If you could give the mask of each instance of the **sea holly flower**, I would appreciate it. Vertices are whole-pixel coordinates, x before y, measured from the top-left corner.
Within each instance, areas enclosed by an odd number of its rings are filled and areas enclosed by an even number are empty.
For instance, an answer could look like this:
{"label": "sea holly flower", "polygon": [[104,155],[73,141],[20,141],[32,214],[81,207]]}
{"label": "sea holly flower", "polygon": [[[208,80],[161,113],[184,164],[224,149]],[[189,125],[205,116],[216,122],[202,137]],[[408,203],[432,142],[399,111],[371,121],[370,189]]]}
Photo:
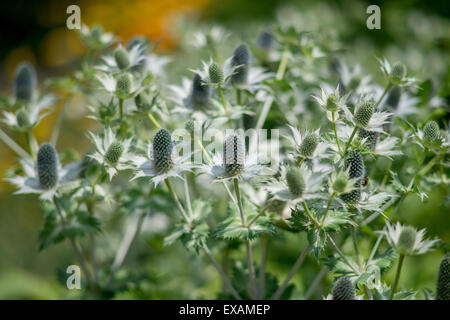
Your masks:
{"label": "sea holly flower", "polygon": [[416,83],[416,79],[411,77],[407,77],[407,70],[406,66],[402,63],[398,62],[391,66],[390,62],[384,57],[383,60],[376,58],[380,64],[380,68],[387,78],[392,85],[401,86],[399,87],[411,86]]}
{"label": "sea holly flower", "polygon": [[105,168],[108,174],[110,181],[119,171],[129,169],[130,167],[129,163],[135,158],[134,154],[129,151],[132,139],[132,138],[124,140],[119,140],[113,132],[109,126],[105,130],[102,136],[96,135],[89,131],[89,136],[94,143],[96,149],[94,153],[88,156],[95,160]]}
{"label": "sea holly flower", "polygon": [[96,25],[91,28],[87,27],[86,25],[82,25],[80,31],[80,37],[83,42],[89,49],[94,50],[104,49],[104,48],[108,47],[116,41],[116,37],[111,33],[105,33],[101,26]]}
{"label": "sea holly flower", "polygon": [[212,158],[212,162],[213,163],[201,166],[201,171],[210,175],[217,181],[224,181],[234,179],[247,180],[260,175],[264,167],[257,163],[258,155],[254,153],[246,155],[245,145],[241,136],[236,134],[231,134],[225,141],[223,145],[223,154],[215,154]]}
{"label": "sea holly flower", "polygon": [[392,226],[387,222],[387,229],[385,232],[388,243],[400,254],[408,256],[420,255],[432,250],[432,247],[439,241],[436,239],[431,240],[427,239],[424,239],[425,233],[425,229],[417,230],[411,226],[404,226],[397,222],[397,225]]}
{"label": "sea holly flower", "polygon": [[137,78],[133,77],[131,74],[127,73],[120,74],[115,77],[109,74],[104,73],[96,76],[97,79],[100,83],[102,89],[110,93],[116,95],[120,99],[129,99],[134,97],[147,87],[143,85],[145,79]]}
{"label": "sea holly flower", "polygon": [[314,171],[308,168],[307,164],[303,163],[298,167],[290,167],[292,168],[281,167],[280,180],[272,179],[267,183],[267,189],[270,194],[272,194],[274,199],[284,201],[291,205],[293,205],[306,200],[325,198],[321,191],[325,177],[327,173],[326,171]]}
{"label": "sea holly flower", "polygon": [[343,276],[337,280],[333,288],[332,296],[332,300],[356,300],[356,291],[353,285],[353,284],[348,277]]}
{"label": "sea holly flower", "polygon": [[292,126],[288,125],[288,126],[291,131],[292,136],[286,136],[290,144],[294,149],[292,155],[297,159],[306,159],[321,158],[325,157],[325,154],[328,147],[327,143],[321,141],[320,136],[320,128],[312,132],[307,131],[303,134],[296,128]]}
{"label": "sea holly flower", "polygon": [[417,132],[414,127],[410,125],[412,132],[411,137],[414,138],[414,142],[424,149],[436,149],[442,146],[446,146],[448,142],[444,134],[441,134],[438,124],[434,121],[430,119],[425,125],[422,130],[418,129],[417,128]]}
{"label": "sea holly flower", "polygon": [[346,193],[341,195],[341,199],[346,203],[355,203],[359,201],[361,197],[361,181],[365,174],[365,167],[363,159],[361,153],[354,151],[349,154],[346,159],[346,167],[349,173],[349,178],[354,179],[358,179],[354,185],[355,189],[348,193]]}
{"label": "sea holly flower", "polygon": [[446,254],[443,258],[440,264],[437,282],[436,287],[436,300],[450,300],[450,254]]}
{"label": "sea holly flower", "polygon": [[190,171],[195,166],[190,162],[192,153],[181,156],[178,155],[178,149],[176,143],[172,139],[170,132],[166,129],[159,129],[155,135],[153,141],[148,143],[147,152],[147,156],[136,156],[132,161],[132,166],[136,169],[136,173],[132,180],[142,177],[150,177],[156,187],[161,182],[170,177],[183,178],[181,174],[186,171]]}
{"label": "sea holly flower", "polygon": [[30,103],[36,99],[37,93],[37,77],[36,72],[32,64],[26,61],[19,64],[16,68],[14,76],[13,87],[13,95],[16,101],[24,103]]}
{"label": "sea holly flower", "polygon": [[145,47],[142,45],[136,45],[131,47],[129,51],[125,48],[119,45],[114,51],[112,55],[104,56],[102,58],[102,64],[97,66],[96,65],[96,69],[106,72],[113,73],[117,73],[126,70],[128,70],[139,65],[145,58]]}
{"label": "sea holly flower", "polygon": [[80,162],[73,162],[63,167],[60,164],[58,155],[54,147],[47,143],[43,143],[38,151],[36,163],[30,158],[20,160],[20,162],[24,175],[6,179],[20,189],[15,194],[26,194],[31,193],[40,194],[40,198],[46,200],[51,200],[56,193],[71,188],[81,169]]}
{"label": "sea holly flower", "polygon": [[3,111],[3,118],[1,121],[3,122],[12,129],[18,131],[28,131],[38,125],[42,119],[46,117],[51,112],[47,112],[41,113],[48,108],[57,101],[52,95],[44,95],[37,101],[28,105],[24,105],[14,113],[9,111]]}
{"label": "sea holly flower", "polygon": [[206,85],[215,87],[219,86],[223,86],[233,75],[235,73],[238,66],[233,66],[228,62],[225,63],[223,67],[218,64],[211,59],[210,59],[209,63],[202,61],[202,69],[191,69],[189,70],[199,75],[202,80]]}
{"label": "sea holly flower", "polygon": [[[344,108],[348,98],[348,94],[343,96],[341,93],[340,86],[339,83],[334,90],[325,89],[323,86],[321,89],[321,96],[311,96],[316,101],[319,106],[329,113],[336,112]],[[328,117],[330,120],[331,121],[331,117]]]}
{"label": "sea holly flower", "polygon": [[168,89],[171,89],[173,94],[170,98],[176,105],[173,111],[183,113],[191,113],[195,111],[202,111],[210,106],[211,100],[212,91],[210,86],[205,85],[199,74],[195,74],[192,81],[184,77],[182,78],[182,82],[181,86],[170,85]]}
{"label": "sea holly flower", "polygon": [[350,178],[348,170],[344,171],[333,171],[328,181],[329,195],[339,195],[349,193],[353,191],[358,180],[358,178]]}
{"label": "sea holly flower", "polygon": [[362,98],[357,105],[353,114],[346,106],[342,107],[345,115],[345,119],[349,121],[354,127],[362,128],[368,131],[380,132],[383,133],[383,125],[387,123],[389,118],[392,114],[387,112],[375,111],[374,106],[373,100],[366,100]]}

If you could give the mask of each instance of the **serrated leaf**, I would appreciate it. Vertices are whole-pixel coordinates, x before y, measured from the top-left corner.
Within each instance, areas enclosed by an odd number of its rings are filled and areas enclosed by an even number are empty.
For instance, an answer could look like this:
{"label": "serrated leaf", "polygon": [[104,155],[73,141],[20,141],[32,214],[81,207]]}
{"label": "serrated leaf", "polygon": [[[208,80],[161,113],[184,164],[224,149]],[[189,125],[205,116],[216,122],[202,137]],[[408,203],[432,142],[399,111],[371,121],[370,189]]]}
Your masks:
{"label": "serrated leaf", "polygon": [[351,213],[342,211],[329,211],[324,221],[323,226],[324,230],[329,231],[339,231],[342,226],[351,225],[356,226],[356,224],[351,218]]}
{"label": "serrated leaf", "polygon": [[309,243],[311,247],[311,251],[315,254],[316,259],[318,259],[320,254],[324,249],[326,245],[327,241],[327,236],[326,232],[321,229],[311,229],[307,234],[307,238]]}
{"label": "serrated leaf", "polygon": [[215,237],[230,240],[234,239],[247,240],[251,240],[264,234],[269,234],[271,235],[276,233],[276,229],[272,224],[270,220],[262,216],[249,227],[243,225],[241,219],[236,217],[232,217],[227,219],[222,223],[217,226],[213,234]]}

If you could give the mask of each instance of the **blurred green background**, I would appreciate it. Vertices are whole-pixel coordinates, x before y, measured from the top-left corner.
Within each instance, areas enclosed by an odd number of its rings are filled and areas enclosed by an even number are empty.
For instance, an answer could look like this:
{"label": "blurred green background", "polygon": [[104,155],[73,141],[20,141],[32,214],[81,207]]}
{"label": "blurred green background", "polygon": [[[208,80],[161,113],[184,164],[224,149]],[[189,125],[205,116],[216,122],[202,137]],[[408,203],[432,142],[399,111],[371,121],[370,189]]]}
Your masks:
{"label": "blurred green background", "polygon": [[[434,79],[438,90],[449,92],[450,7],[448,1],[344,1],[238,0],[216,1],[204,0],[102,1],[2,1],[0,13],[1,28],[0,37],[0,89],[3,96],[9,93],[14,68],[22,60],[29,60],[37,67],[39,79],[66,74],[77,67],[82,54],[86,52],[75,33],[65,28],[66,7],[71,4],[79,4],[82,14],[82,22],[88,25],[101,24],[106,30],[114,32],[126,40],[135,35],[141,34],[163,40],[158,50],[176,57],[180,46],[176,25],[180,18],[191,20],[196,24],[207,25],[211,22],[225,25],[240,39],[249,40],[265,25],[272,23],[281,17],[308,30],[334,30],[347,49],[348,57],[353,57],[376,77],[381,75],[377,70],[375,56],[385,55],[393,61],[401,59],[422,77]],[[77,293],[68,291],[58,283],[58,276],[74,259],[65,242],[39,253],[37,239],[43,220],[37,197],[12,194],[12,186],[0,180],[0,299],[52,299],[77,297]],[[161,245],[166,232],[151,231],[139,238],[126,262],[127,269],[133,270],[133,276],[142,277],[139,288],[122,293],[118,298],[142,298],[165,299],[209,297],[220,289],[220,281],[215,272],[206,262],[186,252],[180,245],[167,249]],[[399,215],[401,221],[427,230],[428,235],[450,242],[450,196],[446,187],[438,187],[430,193],[430,198],[421,203],[416,196],[409,196],[402,206]],[[426,255],[406,259],[401,284],[402,288],[434,289],[438,265],[443,252],[438,250]],[[268,271],[280,276],[287,273],[306,242],[303,236],[288,234],[270,242]],[[88,143],[84,134],[91,126],[91,121],[78,116],[75,102],[61,138],[60,145],[84,152]],[[308,287],[321,268],[313,257],[308,257],[305,265],[293,280],[301,291]],[[367,30],[366,25],[366,7],[374,3],[381,7],[382,30]],[[0,176],[4,177],[7,169],[14,164],[15,155],[0,142]],[[40,143],[49,138],[57,113],[45,119],[34,133]],[[329,293],[331,277],[325,277],[313,299]],[[12,135],[20,144],[25,145],[23,137]],[[362,245],[363,252],[370,249],[368,241]],[[107,234],[102,234],[103,241],[108,241]],[[391,269],[387,279],[394,277]],[[131,276],[124,272],[123,277]]]}

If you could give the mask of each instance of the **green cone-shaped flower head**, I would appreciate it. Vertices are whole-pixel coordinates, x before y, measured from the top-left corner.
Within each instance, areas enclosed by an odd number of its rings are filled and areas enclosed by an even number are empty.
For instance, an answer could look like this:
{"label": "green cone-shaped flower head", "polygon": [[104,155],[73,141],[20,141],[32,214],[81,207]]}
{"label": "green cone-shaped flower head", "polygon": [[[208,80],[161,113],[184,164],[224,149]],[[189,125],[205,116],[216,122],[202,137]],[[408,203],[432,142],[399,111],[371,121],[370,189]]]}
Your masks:
{"label": "green cone-shaped flower head", "polygon": [[363,128],[367,127],[372,116],[375,110],[374,109],[374,105],[373,101],[364,101],[357,106],[355,111],[354,118],[355,122],[358,127]]}
{"label": "green cone-shaped flower head", "polygon": [[436,299],[439,300],[450,300],[450,254],[447,254],[442,260],[440,264],[437,283],[436,295]]}
{"label": "green cone-shaped flower head", "polygon": [[158,172],[163,173],[167,172],[172,169],[174,164],[172,159],[173,143],[172,138],[170,132],[166,129],[159,129],[156,134],[153,141],[153,151],[154,165]]}
{"label": "green cone-shaped flower head", "polygon": [[120,142],[116,141],[117,142],[114,142],[110,145],[105,153],[105,160],[107,160],[110,164],[114,165],[118,163],[119,160],[122,155],[123,151],[124,151],[123,146]]}
{"label": "green cone-shaped flower head", "polygon": [[299,152],[302,156],[307,158],[312,157],[320,141],[320,140],[319,136],[315,133],[308,133],[301,143],[299,147]]}
{"label": "green cone-shaped flower head", "polygon": [[370,131],[360,128],[358,131],[358,137],[361,139],[366,139],[366,145],[373,151],[375,150],[378,140],[378,136],[380,135],[376,132]]}
{"label": "green cone-shaped flower head", "polygon": [[[339,111],[340,108],[339,103],[339,99],[336,95],[332,94],[330,94],[327,98],[325,107],[328,111],[332,112],[336,112]],[[342,85],[338,86],[341,87],[341,86]]]}
{"label": "green cone-shaped flower head", "polygon": [[240,66],[235,71],[231,78],[231,84],[242,84],[247,82],[249,70],[251,62],[251,53],[246,43],[242,43],[235,49],[231,61],[233,67]]}
{"label": "green cone-shaped flower head", "polygon": [[403,253],[411,252],[412,248],[413,249],[416,238],[417,232],[415,228],[411,226],[405,226],[401,231],[401,232],[398,239],[397,248]]}
{"label": "green cone-shaped flower head", "polygon": [[398,62],[393,65],[389,76],[391,83],[398,85],[405,76],[406,76],[407,70],[406,66],[402,63],[400,62]]}
{"label": "green cone-shaped flower head", "polygon": [[31,124],[29,114],[25,109],[20,109],[16,114],[17,123],[20,128],[26,128],[30,126]]}
{"label": "green cone-shaped flower head", "polygon": [[217,84],[223,83],[224,79],[224,74],[222,68],[215,62],[210,65],[208,70],[209,76],[211,82]]}
{"label": "green cone-shaped flower head", "polygon": [[194,108],[197,107],[201,107],[206,106],[208,105],[211,94],[211,88],[203,83],[200,75],[196,74],[195,73],[194,79],[193,77],[191,96],[191,103]]}
{"label": "green cone-shaped flower head", "polygon": [[129,95],[131,91],[132,82],[131,75],[127,74],[121,74],[117,79],[116,89],[119,93],[120,95],[125,96]]}
{"label": "green cone-shaped flower head", "polygon": [[339,172],[336,177],[333,183],[332,187],[333,191],[339,194],[343,193],[345,190],[349,179],[349,175],[345,172]]}
{"label": "green cone-shaped flower head", "polygon": [[439,127],[436,121],[431,120],[427,122],[423,129],[423,134],[424,142],[427,144],[432,143],[439,140],[440,138],[440,132]]}
{"label": "green cone-shaped flower head", "polygon": [[37,166],[36,164],[38,178],[41,189],[47,190],[52,188],[56,186],[58,179],[58,156],[56,151],[52,145],[48,143],[43,143],[39,149],[37,155]]}
{"label": "green cone-shaped flower head", "polygon": [[231,134],[226,140],[223,146],[223,160],[226,173],[229,176],[233,176],[241,173],[244,167],[245,159],[245,145],[243,140],[240,135],[235,134]]}
{"label": "green cone-shaped flower head", "polygon": [[286,180],[288,187],[288,188],[292,195],[296,197],[300,197],[304,194],[306,186],[305,181],[301,172],[299,168],[295,167],[290,167],[286,172]]}
{"label": "green cone-shaped flower head", "polygon": [[36,72],[32,64],[28,62],[23,62],[18,65],[15,71],[13,86],[13,93],[16,100],[28,103],[32,101],[34,93],[36,89],[37,85],[37,79]]}
{"label": "green cone-shaped flower head", "polygon": [[119,47],[115,49],[114,54],[114,58],[119,69],[123,70],[129,67],[130,65],[130,60],[128,52],[123,48],[121,47]]}
{"label": "green cone-shaped flower head", "polygon": [[342,277],[337,280],[335,285],[333,289],[332,296],[333,300],[355,300],[356,298],[356,293],[352,283],[347,277]]}
{"label": "green cone-shaped flower head", "polygon": [[356,189],[355,189],[348,193],[342,195],[341,198],[344,202],[349,203],[354,203],[359,201],[361,196],[361,181],[365,174],[365,167],[364,162],[362,156],[360,152],[352,151],[348,156],[346,160],[346,165],[349,173],[349,177],[353,179],[354,178],[359,178],[355,184]]}

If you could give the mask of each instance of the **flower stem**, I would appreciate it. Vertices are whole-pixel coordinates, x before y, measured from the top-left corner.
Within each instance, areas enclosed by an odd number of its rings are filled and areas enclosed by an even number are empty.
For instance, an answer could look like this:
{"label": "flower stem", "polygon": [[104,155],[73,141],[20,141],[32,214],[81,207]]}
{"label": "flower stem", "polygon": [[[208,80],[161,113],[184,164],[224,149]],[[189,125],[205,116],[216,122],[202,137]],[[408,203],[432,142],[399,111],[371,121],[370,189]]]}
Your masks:
{"label": "flower stem", "polygon": [[399,280],[402,267],[404,259],[405,256],[401,254],[399,258],[396,274],[393,286],[391,290],[391,294],[390,295],[389,300],[392,300],[394,296]]}
{"label": "flower stem", "polygon": [[29,150],[30,153],[33,159],[36,159],[36,154],[33,145],[33,138],[32,134],[31,129],[26,132],[26,138]]}
{"label": "flower stem", "polygon": [[380,97],[376,103],[374,107],[376,108],[374,109],[376,109],[383,99],[384,97],[392,86],[392,84],[393,83],[389,82],[385,89],[383,93]]}
{"label": "flower stem", "polygon": [[339,142],[336,126],[335,119],[335,114],[336,113],[332,112],[332,122],[335,136],[336,142],[338,148],[339,154],[342,154],[342,152]]}
{"label": "flower stem", "polygon": [[289,50],[286,49],[283,53],[276,75],[276,80],[281,80],[284,76],[288,60],[289,56]]}
{"label": "flower stem", "polygon": [[325,221],[329,211],[330,206],[332,201],[335,196],[334,192],[330,197],[328,201],[326,209],[323,217],[322,218],[321,223],[320,221],[320,225],[322,228]]}
{"label": "flower stem", "polygon": [[123,106],[124,100],[120,98],[119,99],[119,117],[122,122],[123,120]]}
{"label": "flower stem", "polygon": [[227,109],[227,105],[224,97],[223,90],[223,89],[221,85],[218,85],[218,90],[221,100],[222,103],[226,112]]}
{"label": "flower stem", "polygon": [[238,88],[236,88],[236,99],[237,105],[241,105],[241,90]]}
{"label": "flower stem", "polygon": [[54,129],[52,133],[50,141],[52,145],[56,147],[56,146],[59,136],[64,119],[66,112],[69,107],[74,96],[72,92],[67,99],[65,104],[64,105],[63,109],[60,114],[58,120]]}
{"label": "flower stem", "polygon": [[265,268],[267,260],[267,250],[268,236],[267,234],[263,234],[261,238],[261,254],[259,272],[259,282],[257,298],[259,299],[263,299],[265,295]]}
{"label": "flower stem", "polygon": [[305,210],[305,211],[310,219],[317,228],[320,228],[320,226],[316,219],[313,217],[305,201],[303,201],[302,204]]}
{"label": "flower stem", "polygon": [[191,222],[189,218],[179,200],[170,183],[169,179],[165,179],[165,181],[166,185],[178,208],[183,217],[190,227],[191,227]]}
{"label": "flower stem", "polygon": [[309,243],[308,243],[303,250],[299,256],[293,267],[291,269],[288,275],[281,285],[273,295],[270,300],[278,300],[287,287],[290,281],[296,273],[301,266],[308,252],[310,247]]}
{"label": "flower stem", "polygon": [[0,140],[4,142],[8,147],[15,152],[20,156],[25,158],[29,158],[31,156],[15,142],[2,130],[0,128]]}
{"label": "flower stem", "polygon": [[160,124],[159,123],[154,117],[151,113],[152,112],[147,112],[146,114],[148,118],[157,129],[161,128]]}
{"label": "flower stem", "polygon": [[359,270],[355,269],[353,265],[350,262],[345,256],[336,244],[330,235],[327,232],[327,235],[328,239],[335,250],[342,259],[347,266],[349,266],[357,275],[361,275],[360,274]]}
{"label": "flower stem", "polygon": [[237,200],[239,211],[243,227],[246,227],[246,222],[244,212],[242,205],[242,202],[240,192],[238,179],[234,178],[236,179],[233,179],[234,186]]}
{"label": "flower stem", "polygon": [[355,127],[345,147],[345,149],[342,157],[346,157],[345,156],[347,153],[348,148],[350,145],[358,129],[358,127]]}

